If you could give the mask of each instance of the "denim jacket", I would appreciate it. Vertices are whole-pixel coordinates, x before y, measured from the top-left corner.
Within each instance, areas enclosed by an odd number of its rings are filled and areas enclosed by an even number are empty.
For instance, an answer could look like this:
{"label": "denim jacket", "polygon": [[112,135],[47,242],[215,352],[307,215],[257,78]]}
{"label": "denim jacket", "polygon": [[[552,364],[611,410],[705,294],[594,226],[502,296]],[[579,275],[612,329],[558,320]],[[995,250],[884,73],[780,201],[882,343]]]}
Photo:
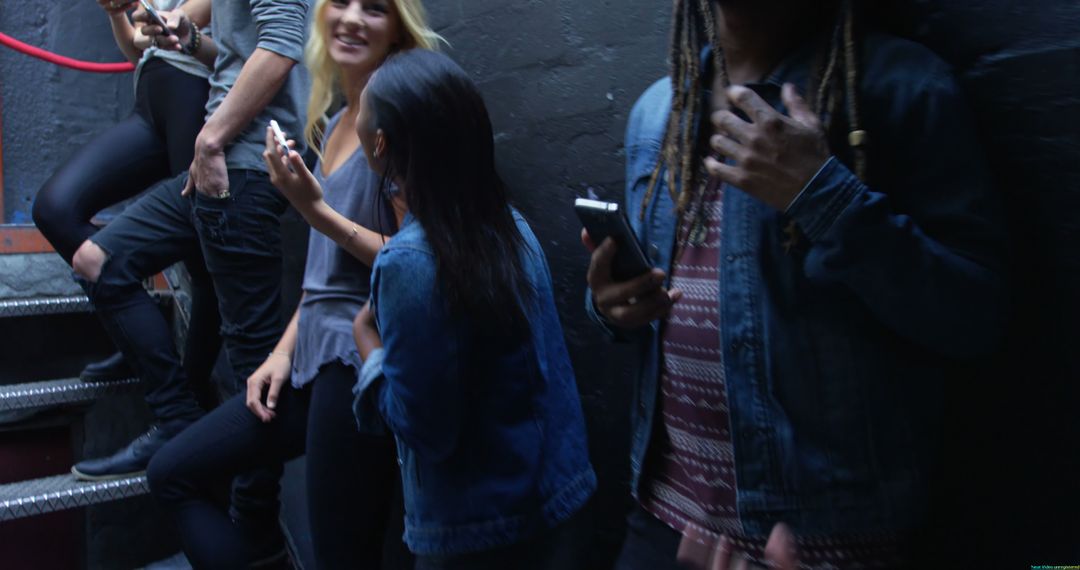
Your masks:
{"label": "denim jacket", "polygon": [[478,339],[478,320],[450,318],[436,279],[435,260],[421,225],[407,215],[401,230],[382,249],[373,266],[371,298],[384,347],[370,353],[354,390],[357,419],[363,431],[378,431],[381,418],[396,437],[405,503],[405,541],[412,551],[421,555],[453,555],[517,543],[532,533],[556,526],[583,506],[598,483],[589,461],[583,414],[554,299],[547,262],[537,240],[522,216],[513,212],[526,246],[520,255],[534,295],[522,302],[532,335],[523,344],[497,352]]}
{"label": "denim jacket", "polygon": [[[721,338],[735,456],[738,513],[747,533],[763,535],[781,519],[806,532],[827,533],[906,529],[918,524],[925,513],[928,480],[941,433],[942,384],[955,380],[958,363],[993,350],[1003,336],[1007,299],[1002,215],[976,135],[975,124],[946,65],[921,45],[871,34],[864,44],[861,114],[870,138],[868,184],[853,175],[846,156],[832,156],[783,213],[736,189],[725,192],[718,276]],[[664,175],[641,219],[638,214],[660,150],[672,97],[668,78],[649,87],[632,109],[626,135],[627,174],[625,203],[635,231],[655,265],[671,273],[676,218]],[[637,492],[658,405],[660,359],[659,320],[638,331],[617,330],[597,314],[590,292],[586,311],[615,338],[637,343],[643,360],[635,381],[632,451],[632,489]],[[811,55],[798,51],[781,64],[765,83],[749,87],[775,96],[784,81],[806,92]],[[804,236],[804,246],[785,253],[785,226],[793,219]],[[783,111],[780,101],[771,95],[770,104]]]}

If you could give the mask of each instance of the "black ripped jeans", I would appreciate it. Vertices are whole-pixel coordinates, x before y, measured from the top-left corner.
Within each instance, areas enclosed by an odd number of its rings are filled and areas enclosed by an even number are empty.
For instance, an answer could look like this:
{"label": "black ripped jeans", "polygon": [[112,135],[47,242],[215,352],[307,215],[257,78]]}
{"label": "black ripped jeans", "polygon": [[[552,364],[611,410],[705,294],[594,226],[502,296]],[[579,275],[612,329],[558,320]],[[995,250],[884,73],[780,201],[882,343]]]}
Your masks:
{"label": "black ripped jeans", "polygon": [[175,350],[169,325],[140,282],[178,261],[201,253],[214,284],[221,321],[221,334],[233,374],[224,387],[230,394],[242,391],[247,379],[274,347],[283,330],[280,302],[282,271],[282,251],[279,218],[287,206],[286,200],[270,183],[267,173],[248,170],[229,170],[230,197],[223,199],[210,198],[198,193],[186,198],[179,195],[187,178],[186,173],[156,186],[90,239],[108,254],[97,283],[83,283],[108,331],[146,383],[146,400],[159,421],[194,420],[202,415]]}

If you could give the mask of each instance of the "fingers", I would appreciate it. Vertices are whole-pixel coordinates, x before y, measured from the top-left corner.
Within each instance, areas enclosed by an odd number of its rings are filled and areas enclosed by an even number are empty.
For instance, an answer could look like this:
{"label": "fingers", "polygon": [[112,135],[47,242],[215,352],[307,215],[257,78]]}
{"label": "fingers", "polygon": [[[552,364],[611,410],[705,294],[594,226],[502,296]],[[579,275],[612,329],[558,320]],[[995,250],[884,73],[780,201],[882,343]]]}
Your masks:
{"label": "fingers", "polygon": [[685,566],[694,570],[704,570],[708,569],[716,541],[712,535],[695,525],[689,525],[684,532],[676,554],[676,561]]}
{"label": "fingers", "polygon": [[634,302],[609,306],[605,309],[597,302],[598,307],[602,313],[609,317],[611,321],[621,326],[632,327],[642,326],[655,320],[665,317],[670,311],[673,304],[681,298],[681,291],[668,291],[662,288],[657,289],[639,298],[634,298]]}
{"label": "fingers", "polygon": [[711,176],[740,189],[745,188],[747,180],[747,175],[744,169],[739,166],[725,163],[710,156],[704,159],[704,163],[707,173]]}
{"label": "fingers", "polygon": [[804,98],[799,95],[794,85],[790,83],[785,83],[782,88],[781,93],[782,100],[791,118],[805,125],[812,126],[816,126],[820,123],[820,119],[812,110]]}
{"label": "fingers", "polygon": [[796,570],[798,566],[796,543],[794,536],[787,525],[778,522],[773,528],[766,545],[764,553],[766,562],[773,568],[777,570]]}
{"label": "fingers", "polygon": [[[181,193],[181,195],[185,197],[190,196],[194,188],[193,178],[190,171],[186,179],[184,187]],[[191,167],[191,170],[194,170],[194,162]]]}
{"label": "fingers", "polygon": [[715,547],[712,553],[712,557],[710,561],[709,570],[734,570],[732,563],[732,558],[735,553],[730,540],[726,535],[722,535],[716,542]]}
{"label": "fingers", "polygon": [[636,304],[661,287],[666,277],[663,271],[658,269],[654,269],[630,280],[616,283],[611,283],[599,289],[594,289],[594,295],[600,308],[612,307],[627,304]]}
{"label": "fingers", "polygon": [[714,134],[710,139],[710,148],[721,156],[731,158],[740,163],[745,162],[747,153],[746,149],[733,139],[721,134]]}
{"label": "fingers", "polygon": [[582,227],[581,234],[581,240],[583,244],[590,253],[594,252],[597,246],[593,242],[586,229]]}
{"label": "fingers", "polygon": [[610,237],[604,240],[593,252],[587,272],[587,282],[593,288],[594,292],[598,289],[602,288],[611,282],[611,269],[617,245]]}
{"label": "fingers", "polygon": [[266,398],[266,407],[271,410],[275,410],[280,393],[286,379],[286,377],[280,377],[275,375],[271,377],[270,383]]}
{"label": "fingers", "polygon": [[743,143],[748,142],[754,135],[753,127],[747,122],[740,118],[732,112],[727,110],[718,111],[712,115],[711,120],[717,131]]}
{"label": "fingers", "polygon": [[738,85],[727,88],[727,94],[729,99],[736,107],[740,109],[756,124],[781,115],[776,110],[752,90],[744,86]]}
{"label": "fingers", "polygon": [[245,402],[248,409],[263,422],[268,422],[272,420],[274,416],[273,412],[264,407],[261,400],[264,387],[266,384],[266,379],[261,374],[261,370],[257,370],[247,381],[247,392]]}

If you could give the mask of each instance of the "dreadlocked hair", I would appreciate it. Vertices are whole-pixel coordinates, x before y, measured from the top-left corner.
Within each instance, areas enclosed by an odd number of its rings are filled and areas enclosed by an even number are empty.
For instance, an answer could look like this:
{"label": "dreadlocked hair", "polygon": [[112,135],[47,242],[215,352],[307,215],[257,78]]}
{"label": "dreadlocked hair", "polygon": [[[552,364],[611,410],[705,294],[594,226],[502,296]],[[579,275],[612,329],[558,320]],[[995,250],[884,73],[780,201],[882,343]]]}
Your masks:
{"label": "dreadlocked hair", "polygon": [[[661,174],[666,172],[668,190],[674,203],[681,229],[695,196],[700,192],[701,162],[707,147],[707,129],[700,128],[707,103],[701,95],[705,75],[700,55],[706,46],[711,46],[712,77],[719,85],[728,86],[727,70],[718,35],[714,0],[674,0],[673,29],[670,52],[673,97],[670,115],[662,143],[660,157],[653,171],[638,214],[643,220],[648,205],[653,199]],[[868,137],[860,122],[859,109],[859,32],[853,0],[841,0],[831,35],[822,44],[808,91],[809,104],[823,120],[830,145],[835,149],[834,141],[843,141],[851,151],[856,176],[865,180],[867,167],[866,146]],[[840,112],[841,104],[845,105],[843,117]]]}

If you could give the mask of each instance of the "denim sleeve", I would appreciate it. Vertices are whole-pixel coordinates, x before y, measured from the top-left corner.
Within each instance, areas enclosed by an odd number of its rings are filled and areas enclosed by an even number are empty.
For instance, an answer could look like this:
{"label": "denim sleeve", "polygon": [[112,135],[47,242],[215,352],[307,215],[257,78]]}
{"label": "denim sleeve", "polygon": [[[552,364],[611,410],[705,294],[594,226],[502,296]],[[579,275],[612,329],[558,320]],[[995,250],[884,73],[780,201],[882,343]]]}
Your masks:
{"label": "denim sleeve", "polygon": [[373,278],[373,292],[378,290],[378,303],[375,307],[384,349],[372,353],[364,365],[357,388],[361,394],[370,392],[369,400],[358,399],[361,412],[369,412],[376,406],[382,419],[399,440],[419,455],[435,462],[445,457],[455,448],[461,422],[462,400],[460,388],[460,349],[459,330],[452,324],[437,289],[434,262],[429,253],[401,248],[383,251],[376,262],[377,276]]}
{"label": "denim sleeve", "polygon": [[302,62],[307,26],[306,21],[309,4],[309,0],[249,0],[258,38],[256,47],[269,51],[298,62]]}
{"label": "denim sleeve", "polygon": [[384,383],[384,378],[382,372],[384,349],[376,349],[369,354],[368,359],[364,361],[357,381],[352,390],[354,398],[353,403],[353,412],[359,433],[374,435],[387,435],[387,428],[381,417],[378,404]]}
{"label": "denim sleeve", "polygon": [[879,125],[891,125],[892,133],[882,126],[870,142],[880,146],[880,151],[870,155],[883,163],[871,164],[871,172],[883,189],[870,188],[835,157],[830,159],[786,210],[812,244],[805,260],[805,271],[812,280],[845,283],[880,321],[908,340],[950,357],[968,358],[991,352],[1001,340],[1008,314],[1003,213],[979,144],[974,122],[951,76],[931,75],[893,120],[878,120]]}

